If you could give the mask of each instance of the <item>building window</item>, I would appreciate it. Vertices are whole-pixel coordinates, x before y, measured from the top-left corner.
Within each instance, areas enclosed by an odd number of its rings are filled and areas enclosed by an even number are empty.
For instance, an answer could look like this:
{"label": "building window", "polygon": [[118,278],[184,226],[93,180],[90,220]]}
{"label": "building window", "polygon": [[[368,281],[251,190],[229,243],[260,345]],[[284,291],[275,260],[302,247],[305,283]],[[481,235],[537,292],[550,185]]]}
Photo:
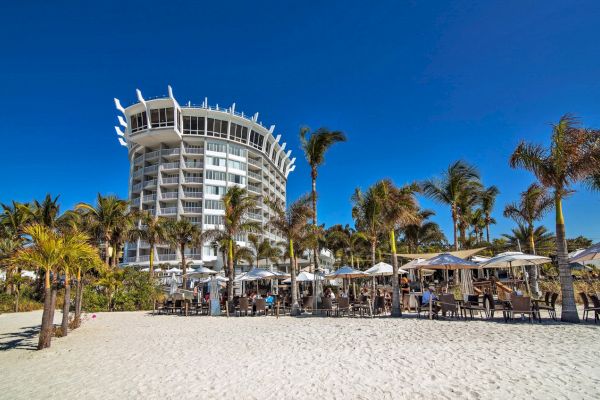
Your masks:
{"label": "building window", "polygon": [[233,174],[229,173],[228,176],[228,181],[234,183],[238,184],[245,185],[246,181],[246,177],[241,175]]}
{"label": "building window", "polygon": [[246,149],[243,148],[239,146],[233,145],[229,145],[229,154],[241,157],[246,157]]}
{"label": "building window", "polygon": [[243,143],[247,143],[248,132],[248,128],[238,124],[232,123],[231,126],[230,135],[230,139],[236,141]]}
{"label": "building window", "polygon": [[237,169],[240,170],[245,171],[246,169],[246,163],[234,160],[228,160],[228,164],[229,168]]}
{"label": "building window", "polygon": [[227,139],[227,129],[228,123],[227,121],[219,120],[211,118],[207,118],[207,136],[210,136],[223,138]]}
{"label": "building window", "polygon": [[184,116],[183,119],[183,134],[200,135],[205,135],[205,124],[204,117]]}
{"label": "building window", "polygon": [[271,149],[271,142],[267,141],[266,143],[266,147],[265,152],[267,155],[267,157],[270,153]]}
{"label": "building window", "polygon": [[206,179],[214,180],[218,180],[225,181],[226,177],[226,176],[225,172],[209,170],[206,170],[205,173]]}
{"label": "building window", "polygon": [[219,200],[205,200],[205,209],[218,210],[224,210],[225,208],[223,201]]}
{"label": "building window", "polygon": [[225,193],[225,188],[224,186],[220,186],[206,185],[206,190],[207,194],[216,195],[224,195]]}
{"label": "building window", "polygon": [[137,114],[135,114],[130,117],[131,123],[131,131],[132,133],[140,131],[148,128],[147,121],[147,115],[145,111],[142,112]]}
{"label": "building window", "polygon": [[151,118],[151,124],[153,128],[160,127],[167,127],[174,126],[174,108],[162,108],[160,109],[154,109],[150,110]]}
{"label": "building window", "polygon": [[226,166],[226,159],[224,158],[209,156],[208,157],[207,155],[206,160],[207,165],[217,166],[224,167]]}
{"label": "building window", "polygon": [[225,153],[226,151],[226,145],[221,143],[208,142],[207,145],[207,150],[210,151]]}
{"label": "building window", "polygon": [[223,216],[217,215],[204,215],[204,223],[206,224],[219,225],[223,225]]}
{"label": "building window", "polygon": [[260,150],[262,150],[264,138],[264,136],[257,132],[253,130],[252,130],[250,134],[250,145]]}

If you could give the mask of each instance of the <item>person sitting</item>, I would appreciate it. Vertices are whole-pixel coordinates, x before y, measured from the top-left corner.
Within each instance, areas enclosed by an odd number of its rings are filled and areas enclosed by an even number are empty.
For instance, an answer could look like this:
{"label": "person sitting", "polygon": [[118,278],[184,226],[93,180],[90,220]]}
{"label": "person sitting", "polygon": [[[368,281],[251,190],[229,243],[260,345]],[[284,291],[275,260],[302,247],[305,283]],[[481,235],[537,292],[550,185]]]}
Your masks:
{"label": "person sitting", "polygon": [[348,298],[348,294],[347,291],[342,291],[340,295],[340,298]]}
{"label": "person sitting", "polygon": [[440,307],[436,302],[438,299],[437,295],[434,292],[434,288],[435,287],[431,286],[426,290],[424,292],[422,298],[422,307],[423,305],[426,309],[429,307],[430,299],[433,304],[432,305],[432,311],[436,314],[440,311]]}
{"label": "person sitting", "polygon": [[266,305],[270,310],[273,307],[275,299],[269,291],[265,299]]}

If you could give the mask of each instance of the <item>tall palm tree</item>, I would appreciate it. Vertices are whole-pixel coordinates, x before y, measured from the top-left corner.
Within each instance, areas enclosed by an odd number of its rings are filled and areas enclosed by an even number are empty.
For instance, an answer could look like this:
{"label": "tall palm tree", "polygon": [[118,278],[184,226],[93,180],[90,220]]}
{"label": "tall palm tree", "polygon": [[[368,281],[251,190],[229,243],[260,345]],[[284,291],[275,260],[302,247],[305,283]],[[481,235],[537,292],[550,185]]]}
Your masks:
{"label": "tall palm tree", "polygon": [[385,234],[385,227],[383,219],[383,206],[381,202],[375,186],[371,186],[364,193],[360,188],[356,188],[351,200],[353,204],[352,211],[352,216],[355,222],[356,227],[358,231],[362,232],[370,244],[371,250],[371,265],[375,265],[376,261],[376,251],[380,236]]}
{"label": "tall palm tree", "polygon": [[327,237],[333,248],[338,247],[344,254],[348,254],[350,258],[350,265],[353,269],[355,266],[355,256],[361,243],[368,241],[367,237],[361,232],[355,230],[346,225],[344,228],[335,230],[328,230]]}
{"label": "tall palm tree", "polygon": [[276,262],[281,255],[281,249],[275,246],[272,246],[268,239],[262,239],[262,242],[259,236],[255,234],[248,234],[248,241],[251,245],[253,249],[254,259],[251,264],[255,264],[258,268],[259,260],[264,259],[266,264],[267,261]]}
{"label": "tall palm tree", "polygon": [[274,215],[270,219],[268,223],[272,228],[280,233],[286,240],[288,249],[288,254],[290,259],[291,279],[291,288],[292,315],[297,315],[300,309],[298,304],[296,275],[297,273],[297,260],[295,252],[295,241],[301,241],[308,229],[308,220],[313,218],[313,211],[310,205],[310,196],[304,195],[288,206],[287,210],[282,207],[281,203],[270,199],[266,201],[267,205],[272,209]]}
{"label": "tall palm tree", "polygon": [[480,193],[481,199],[481,209],[484,215],[485,226],[486,234],[486,242],[490,244],[490,225],[495,224],[496,221],[491,215],[495,204],[496,198],[500,192],[496,186],[492,185],[484,190]]}
{"label": "tall palm tree", "polygon": [[[311,196],[313,212],[313,228],[317,227],[317,195],[316,182],[318,174],[318,167],[324,163],[324,157],[326,152],[333,144],[346,141],[346,137],[344,133],[340,131],[331,131],[325,128],[321,128],[311,133],[309,127],[302,127],[300,131],[300,138],[302,147],[307,161],[311,169],[311,179],[312,183]],[[316,271],[319,267],[318,260],[319,249],[315,247],[313,257]]]}
{"label": "tall palm tree", "polygon": [[398,265],[395,234],[396,229],[418,222],[418,205],[415,197],[415,193],[418,189],[417,185],[409,185],[399,188],[394,185],[392,181],[387,179],[375,183],[375,190],[382,205],[382,211],[383,223],[389,235],[389,241],[392,257],[393,274],[392,277],[392,309],[391,316],[396,317],[401,316]]}
{"label": "tall palm tree", "polygon": [[417,222],[407,224],[399,230],[403,234],[410,253],[419,253],[420,247],[440,243],[446,241],[445,235],[437,223],[428,220],[431,216],[435,215],[435,212],[430,210],[422,210],[417,213],[418,220]]}
{"label": "tall palm tree", "polygon": [[165,223],[165,239],[172,247],[180,252],[183,278],[183,288],[186,288],[187,284],[187,266],[185,254],[185,250],[187,247],[194,246],[201,243],[201,232],[198,227],[187,220],[182,219],[180,220],[167,220]]}
{"label": "tall palm tree", "polygon": [[[75,209],[81,211],[85,219],[87,219],[90,226],[98,236],[104,247],[104,260],[106,265],[110,267],[110,253],[109,248],[115,232],[126,222],[132,218],[128,209],[129,203],[112,195],[108,196],[103,196],[98,193],[95,207],[86,203],[79,203]],[[118,257],[118,252],[115,248],[113,258]]]}
{"label": "tall palm tree", "polygon": [[148,243],[150,248],[149,261],[149,278],[154,279],[154,252],[157,245],[166,242],[166,219],[162,217],[156,217],[146,212],[141,215],[140,221],[142,226],[134,228],[130,232],[130,237],[135,240],[140,239]]}
{"label": "tall palm tree", "polygon": [[514,249],[516,250],[520,248],[525,251],[533,254],[530,240],[533,235],[533,244],[538,251],[537,253],[546,255],[550,254],[550,250],[554,245],[555,241],[555,237],[552,233],[548,231],[546,227],[542,225],[535,227],[532,234],[528,226],[522,224],[518,224],[517,227],[512,229],[510,234],[503,234],[502,236],[508,240],[508,244]]}
{"label": "tall palm tree", "polygon": [[[30,221],[29,205],[13,201],[11,204],[6,204],[0,203],[1,210],[0,217],[0,227],[2,231],[2,238],[4,242],[3,247],[3,255],[6,260],[25,243],[25,239],[23,235],[23,230]],[[14,268],[6,264],[6,279],[5,292],[11,295],[14,287],[13,283],[12,276]]]}
{"label": "tall palm tree", "polygon": [[439,203],[450,206],[453,225],[454,250],[459,250],[457,234],[459,220],[461,216],[461,202],[464,203],[467,198],[467,194],[478,191],[481,185],[479,173],[475,167],[459,160],[450,165],[441,178],[436,178],[428,180],[422,183],[421,188],[425,195],[430,198]]}
{"label": "tall palm tree", "polygon": [[57,271],[76,258],[88,258],[92,259],[97,256],[96,250],[88,244],[89,237],[81,233],[68,233],[63,235],[43,225],[33,224],[26,227],[23,231],[28,238],[28,245],[16,252],[11,258],[10,263],[42,269],[45,274],[45,281],[44,285],[45,291],[44,310],[42,318],[42,325],[37,349],[49,348],[51,343],[54,310],[56,298],[52,293],[50,275]]}
{"label": "tall palm tree", "polygon": [[229,280],[227,284],[228,301],[233,301],[233,288],[235,276],[234,254],[234,250],[236,239],[242,233],[254,233],[262,231],[262,227],[259,222],[248,220],[247,214],[257,207],[257,198],[248,194],[247,189],[237,186],[231,186],[223,196],[222,200],[224,204],[225,211],[222,228],[208,231],[204,233],[203,237],[207,240],[213,240],[217,238],[226,243],[227,247],[227,269]]}
{"label": "tall palm tree", "polygon": [[510,157],[510,165],[514,168],[523,168],[533,173],[539,181],[541,185],[553,191],[554,204],[556,220],[556,246],[562,294],[562,307],[561,320],[567,322],[579,322],[574,293],[573,282],[569,265],[566,242],[565,223],[562,206],[563,200],[571,191],[571,186],[576,183],[588,179],[600,170],[600,149],[598,145],[600,131],[596,131],[582,128],[574,117],[567,114],[562,117],[558,123],[554,124],[549,149],[539,145],[521,142]]}

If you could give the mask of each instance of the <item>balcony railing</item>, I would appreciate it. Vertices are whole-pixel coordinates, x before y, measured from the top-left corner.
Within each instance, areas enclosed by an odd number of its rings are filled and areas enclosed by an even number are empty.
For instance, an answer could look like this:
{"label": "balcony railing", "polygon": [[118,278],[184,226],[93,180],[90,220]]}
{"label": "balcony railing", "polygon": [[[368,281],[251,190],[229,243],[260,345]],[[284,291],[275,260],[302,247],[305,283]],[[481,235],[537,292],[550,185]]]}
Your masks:
{"label": "balcony railing", "polygon": [[185,167],[190,168],[203,168],[203,162],[186,161],[185,163]]}
{"label": "balcony railing", "polygon": [[160,215],[173,215],[177,213],[177,207],[161,207],[160,210]]}
{"label": "balcony railing", "polygon": [[138,197],[139,198],[135,198],[131,200],[131,204],[135,206],[139,206],[140,204],[140,198]]}
{"label": "balcony railing", "polygon": [[260,214],[252,213],[247,213],[248,218],[255,220],[262,221],[262,216]]}
{"label": "balcony railing", "polygon": [[255,166],[260,167],[262,166],[260,160],[256,160],[251,158],[248,158],[248,163],[249,163]]}
{"label": "balcony railing", "polygon": [[152,179],[145,182],[144,182],[143,186],[146,187],[155,186],[157,183],[157,179]]}
{"label": "balcony railing", "polygon": [[174,191],[175,192],[165,192],[161,193],[161,199],[177,199],[178,195],[178,192]]}
{"label": "balcony railing", "polygon": [[254,172],[248,171],[247,174],[250,177],[258,180],[262,180],[262,176],[259,174]]}
{"label": "balcony railing", "polygon": [[201,192],[196,192],[184,191],[183,196],[186,198],[190,198],[199,199],[203,197],[203,193]]}
{"label": "balcony railing", "polygon": [[192,154],[203,154],[204,152],[204,148],[195,148],[185,147],[184,150],[185,153]]}
{"label": "balcony railing", "polygon": [[261,192],[260,187],[252,185],[248,185],[247,187],[249,191],[253,192],[257,194],[261,194]]}
{"label": "balcony railing", "polygon": [[144,155],[141,155],[137,157],[134,160],[134,164],[137,164],[143,161],[144,157]]}
{"label": "balcony railing", "polygon": [[149,202],[153,202],[157,199],[156,194],[153,194],[149,195],[145,195],[142,200],[144,203]]}
{"label": "balcony railing", "polygon": [[161,164],[161,169],[164,170],[174,169],[178,169],[180,164],[179,162],[173,162],[169,163]]}
{"label": "balcony railing", "polygon": [[132,177],[137,177],[142,175],[143,173],[143,168],[142,168],[135,170],[132,175],[134,176]]}
{"label": "balcony railing", "polygon": [[173,261],[177,260],[177,254],[158,254],[158,261]]}
{"label": "balcony railing", "polygon": [[150,256],[148,255],[140,255],[138,258],[137,262],[148,262],[150,258]]}
{"label": "balcony railing", "polygon": [[158,165],[152,165],[150,166],[146,166],[144,169],[144,173],[150,173],[158,171]]}
{"label": "balcony railing", "polygon": [[175,184],[179,183],[179,177],[165,177],[161,178],[161,184]]}
{"label": "balcony railing", "polygon": [[142,187],[142,183],[139,183],[132,186],[132,191],[135,192],[140,191]]}
{"label": "balcony railing", "polygon": [[186,177],[188,176],[184,177],[184,182],[187,183],[201,183],[203,182],[203,178],[201,177]]}
{"label": "balcony railing", "polygon": [[202,207],[183,207],[184,214],[185,213],[202,213]]}
{"label": "balcony railing", "polygon": [[160,151],[158,150],[154,151],[151,152],[147,153],[146,152],[145,159],[148,160],[153,159],[158,157],[160,155]]}
{"label": "balcony railing", "polygon": [[180,149],[178,148],[175,148],[171,149],[163,149],[161,152],[162,156],[178,155],[180,154]]}

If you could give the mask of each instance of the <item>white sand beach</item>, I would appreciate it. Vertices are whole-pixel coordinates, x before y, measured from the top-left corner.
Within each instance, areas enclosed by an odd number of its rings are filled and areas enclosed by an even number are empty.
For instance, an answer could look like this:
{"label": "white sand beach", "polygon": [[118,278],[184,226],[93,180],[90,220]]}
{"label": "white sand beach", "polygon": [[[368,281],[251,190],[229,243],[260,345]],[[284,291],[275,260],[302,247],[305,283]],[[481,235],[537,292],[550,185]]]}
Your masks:
{"label": "white sand beach", "polygon": [[205,399],[228,398],[249,399],[416,399],[433,398],[464,399],[526,398],[545,399],[596,399],[600,397],[600,326],[583,325],[512,323],[508,324],[482,321],[431,321],[408,318],[396,319],[254,317],[230,318],[153,316],[143,312],[125,313],[97,313],[95,319],[88,318],[82,327],[65,338],[53,340],[52,348],[34,352],[41,312],[0,315],[0,399],[134,399]]}

